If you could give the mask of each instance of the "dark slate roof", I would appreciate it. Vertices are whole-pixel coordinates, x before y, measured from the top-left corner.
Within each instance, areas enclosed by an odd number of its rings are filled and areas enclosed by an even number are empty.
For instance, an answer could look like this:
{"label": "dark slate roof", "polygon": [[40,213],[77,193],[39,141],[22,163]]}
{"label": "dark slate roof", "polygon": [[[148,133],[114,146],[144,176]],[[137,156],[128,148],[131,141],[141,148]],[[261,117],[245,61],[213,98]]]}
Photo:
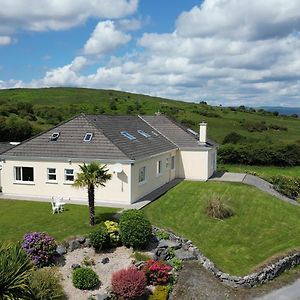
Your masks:
{"label": "dark slate roof", "polygon": [[[32,138],[9,150],[4,153],[5,156],[39,157],[81,158],[100,159],[111,159],[128,160],[128,157],[99,130],[94,125],[90,123],[84,115],[80,115],[62,124],[57,126],[46,132]],[[84,135],[88,132],[93,133],[93,137],[91,142],[83,142]],[[50,138],[53,132],[60,132],[59,138],[55,141],[51,141]]]}
{"label": "dark slate roof", "polygon": [[185,127],[170,119],[165,116],[161,115],[155,116],[142,116],[143,119],[150,125],[157,130],[181,149],[204,149],[212,147],[217,145],[216,143],[208,139],[206,144],[199,144],[198,139],[198,135],[195,135],[188,131],[188,128]]}
{"label": "dark slate roof", "polygon": [[[117,116],[95,115],[86,115],[88,120],[95,125],[95,127],[102,131],[106,137],[110,140],[124,153],[130,158],[134,160],[147,157],[178,148],[175,145],[137,116]],[[119,133],[123,131],[126,131],[135,137],[135,140],[130,140]],[[147,138],[138,133],[139,129],[152,136]]]}
{"label": "dark slate roof", "polygon": [[14,147],[14,145],[12,145],[8,142],[0,142],[0,154]]}

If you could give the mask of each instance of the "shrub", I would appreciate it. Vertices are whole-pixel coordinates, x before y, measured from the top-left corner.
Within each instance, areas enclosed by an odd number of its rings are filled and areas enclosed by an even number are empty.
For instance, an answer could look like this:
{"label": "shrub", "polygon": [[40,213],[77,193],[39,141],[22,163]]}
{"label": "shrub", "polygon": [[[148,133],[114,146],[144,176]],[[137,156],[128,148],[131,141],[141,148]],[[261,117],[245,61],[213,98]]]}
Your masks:
{"label": "shrub", "polygon": [[109,240],[111,245],[113,246],[117,246],[119,243],[120,242],[119,227],[117,222],[107,220],[107,221],[104,222],[104,224],[107,229]]}
{"label": "shrub", "polygon": [[55,241],[53,237],[50,236],[43,232],[32,232],[25,234],[25,235],[23,239],[22,247],[31,258],[33,261],[34,265],[41,267],[44,266],[49,265],[52,259],[55,252],[57,246]]}
{"label": "shrub", "polygon": [[280,176],[274,176],[270,177],[269,181],[274,185],[275,190],[289,197],[289,198],[296,199],[300,196],[300,178],[278,175]]}
{"label": "shrub", "polygon": [[169,239],[169,234],[166,232],[162,230],[158,230],[155,234],[156,237],[161,240],[165,240]]}
{"label": "shrub", "polygon": [[227,206],[222,198],[218,196],[214,196],[208,200],[208,205],[207,203],[206,211],[207,215],[213,218],[220,219],[224,219],[233,216],[233,211]]}
{"label": "shrub", "polygon": [[106,226],[103,225],[103,222],[102,224],[92,231],[89,236],[91,245],[97,250],[101,250],[103,246],[107,245],[109,243],[109,239],[108,232]]}
{"label": "shrub", "polygon": [[79,289],[84,290],[90,290],[94,288],[100,283],[98,275],[90,268],[86,267],[82,267],[74,270],[73,269],[72,276],[72,281],[74,286]]}
{"label": "shrub", "polygon": [[41,300],[40,299],[46,300],[59,299],[63,299],[64,295],[63,289],[60,283],[60,276],[55,268],[46,267],[44,268],[38,269],[32,272],[29,281],[30,289],[32,294],[31,299]]}
{"label": "shrub", "polygon": [[175,256],[170,260],[167,262],[172,266],[175,271],[177,271],[181,269],[182,269],[183,265],[183,264],[182,260],[179,259]]}
{"label": "shrub", "polygon": [[230,143],[235,144],[242,142],[240,141],[246,140],[244,139],[246,138],[241,135],[235,132],[232,132],[228,134],[224,137],[223,144],[228,144]]}
{"label": "shrub", "polygon": [[0,299],[24,299],[30,295],[30,288],[28,283],[31,273],[34,269],[34,265],[29,257],[25,252],[20,245],[8,244],[0,244]]}
{"label": "shrub", "polygon": [[82,264],[85,266],[88,266],[95,265],[95,263],[94,259],[87,257],[89,256],[84,256],[84,260],[83,258]]}
{"label": "shrub", "polygon": [[169,287],[167,286],[156,286],[154,291],[152,295],[149,296],[148,300],[167,300],[168,298],[169,291]]}
{"label": "shrub", "polygon": [[120,270],[112,274],[112,290],[116,295],[125,299],[134,299],[137,297],[141,296],[145,293],[146,285],[146,278],[144,273],[133,266],[126,269]]}
{"label": "shrub", "polygon": [[132,209],[133,210],[128,210],[124,212],[121,216],[119,225],[120,227],[120,236],[122,241],[124,245],[128,246],[139,247],[143,247],[148,243],[152,233],[152,229],[151,224],[141,211]]}
{"label": "shrub", "polygon": [[161,261],[148,260],[145,265],[144,264],[143,270],[145,273],[148,283],[154,285],[163,285],[169,283],[170,280],[172,275],[171,273],[172,267],[168,265]]}

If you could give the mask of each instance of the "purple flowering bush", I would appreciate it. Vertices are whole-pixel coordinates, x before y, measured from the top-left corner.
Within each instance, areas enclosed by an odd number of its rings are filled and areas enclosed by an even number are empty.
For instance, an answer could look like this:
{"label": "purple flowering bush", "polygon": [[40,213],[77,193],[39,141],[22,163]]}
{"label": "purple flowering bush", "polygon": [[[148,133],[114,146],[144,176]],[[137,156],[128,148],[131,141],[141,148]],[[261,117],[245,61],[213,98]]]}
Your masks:
{"label": "purple flowering bush", "polygon": [[45,266],[49,264],[53,256],[57,246],[54,238],[50,236],[43,232],[32,232],[25,234],[23,240],[22,247],[31,258],[35,266],[41,267]]}

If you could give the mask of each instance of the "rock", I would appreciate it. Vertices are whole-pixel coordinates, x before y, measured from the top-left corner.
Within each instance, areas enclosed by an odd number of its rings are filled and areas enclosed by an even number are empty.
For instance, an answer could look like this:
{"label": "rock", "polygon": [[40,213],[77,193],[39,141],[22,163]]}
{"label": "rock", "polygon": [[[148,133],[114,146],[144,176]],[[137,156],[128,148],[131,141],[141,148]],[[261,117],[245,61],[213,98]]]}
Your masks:
{"label": "rock", "polygon": [[72,264],[71,267],[72,270],[74,270],[81,267],[79,264]]}
{"label": "rock", "polygon": [[157,248],[167,248],[178,249],[180,248],[180,244],[177,242],[169,240],[160,240],[158,244]]}
{"label": "rock", "polygon": [[145,262],[143,261],[138,261],[136,262],[135,263],[135,267],[139,268],[138,269],[142,268],[145,264]]}
{"label": "rock", "polygon": [[109,298],[110,297],[106,294],[99,294],[97,295],[96,296],[96,300],[105,300]]}
{"label": "rock", "polygon": [[86,247],[91,247],[91,243],[89,238],[86,238],[84,243],[83,246]]}
{"label": "rock", "polygon": [[168,259],[170,256],[170,254],[167,248],[157,248],[154,256],[154,260],[168,260]]}
{"label": "rock", "polygon": [[68,248],[70,252],[71,252],[81,247],[80,243],[76,240],[72,240],[69,242],[69,246]]}
{"label": "rock", "polygon": [[175,255],[178,259],[183,260],[191,260],[196,259],[195,255],[192,253],[188,251],[182,250],[184,249],[179,249],[175,250]]}
{"label": "rock", "polygon": [[66,254],[67,252],[67,250],[65,246],[63,245],[58,245],[56,249],[56,252],[60,255]]}
{"label": "rock", "polygon": [[79,237],[76,239],[80,244],[84,244],[86,239],[85,237]]}
{"label": "rock", "polygon": [[110,261],[108,257],[106,257],[102,259],[101,262],[102,264],[106,264],[110,262],[108,261]]}

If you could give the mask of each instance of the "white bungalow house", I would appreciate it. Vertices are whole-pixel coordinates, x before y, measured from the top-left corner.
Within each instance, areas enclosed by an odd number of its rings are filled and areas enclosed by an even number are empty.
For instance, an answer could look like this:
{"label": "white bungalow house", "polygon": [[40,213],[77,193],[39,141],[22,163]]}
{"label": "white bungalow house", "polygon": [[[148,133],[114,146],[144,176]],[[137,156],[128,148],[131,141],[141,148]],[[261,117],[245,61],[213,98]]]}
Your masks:
{"label": "white bungalow house", "polygon": [[1,165],[0,180],[3,196],[8,198],[19,197],[52,199],[50,197],[62,197],[67,200],[80,201],[87,199],[86,190],[74,188],[72,185],[80,164],[96,161],[106,164],[113,178],[107,182],[105,187],[99,188],[95,192],[96,203],[123,205],[132,204],[151,192],[176,178],[182,178],[206,181],[216,169],[216,157],[217,145],[206,137],[207,124],[203,122],[200,125],[200,134],[182,126],[162,115],[152,116],[113,116],[81,114],[8,150],[0,154]]}

